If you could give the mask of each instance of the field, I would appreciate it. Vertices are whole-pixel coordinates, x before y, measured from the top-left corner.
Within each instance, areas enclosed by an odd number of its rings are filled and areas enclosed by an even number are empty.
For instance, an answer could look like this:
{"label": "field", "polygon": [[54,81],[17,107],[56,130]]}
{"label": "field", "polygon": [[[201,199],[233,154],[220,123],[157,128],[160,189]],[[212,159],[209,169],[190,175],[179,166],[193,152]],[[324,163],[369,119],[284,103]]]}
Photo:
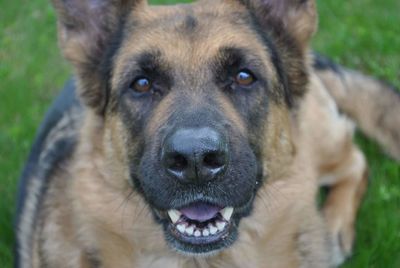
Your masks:
{"label": "field", "polygon": [[[31,145],[38,124],[51,101],[70,74],[71,70],[61,57],[57,47],[54,11],[46,0],[30,1],[26,0],[12,1],[0,0],[0,175],[0,267],[12,267],[13,230],[12,226],[15,196],[18,177]],[[353,0],[349,1],[319,0],[320,30],[314,41],[314,47],[318,52],[328,55],[337,62],[389,81],[400,88],[400,1],[396,0],[375,1],[371,0]],[[371,169],[371,183],[357,222],[357,241],[353,257],[343,267],[400,267],[400,165],[386,157],[375,143],[358,134],[357,141],[367,154]],[[171,3],[176,1],[151,1],[155,3]]]}

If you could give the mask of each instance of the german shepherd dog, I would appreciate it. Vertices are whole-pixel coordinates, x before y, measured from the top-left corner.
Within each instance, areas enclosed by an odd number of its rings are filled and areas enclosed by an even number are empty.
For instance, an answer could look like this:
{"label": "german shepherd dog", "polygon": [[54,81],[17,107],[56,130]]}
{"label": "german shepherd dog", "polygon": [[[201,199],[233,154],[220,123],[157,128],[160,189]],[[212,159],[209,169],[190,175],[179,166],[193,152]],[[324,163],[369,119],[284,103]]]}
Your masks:
{"label": "german shepherd dog", "polygon": [[[40,130],[22,177],[17,220],[17,267],[259,267],[330,267],[339,265],[351,253],[357,209],[367,185],[367,165],[363,154],[353,143],[354,121],[369,135],[379,141],[393,157],[400,159],[400,95],[383,83],[339,66],[312,54],[308,43],[316,30],[317,18],[315,0],[205,0],[190,4],[171,6],[150,6],[143,0],[52,0],[58,15],[59,42],[64,55],[73,65],[76,78],[69,82],[51,109]],[[316,198],[321,184],[330,188],[321,210],[317,205]]]}

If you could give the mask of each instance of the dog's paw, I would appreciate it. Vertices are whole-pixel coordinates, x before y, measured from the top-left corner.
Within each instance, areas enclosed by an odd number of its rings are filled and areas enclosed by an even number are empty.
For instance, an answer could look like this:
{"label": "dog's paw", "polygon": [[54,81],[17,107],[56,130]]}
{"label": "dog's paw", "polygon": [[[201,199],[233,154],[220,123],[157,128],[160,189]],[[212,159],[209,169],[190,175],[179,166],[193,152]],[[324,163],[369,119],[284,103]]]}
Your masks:
{"label": "dog's paw", "polygon": [[339,231],[338,233],[332,234],[331,234],[332,256],[332,263],[335,267],[341,265],[347,258],[351,256],[352,252],[352,248],[353,240],[349,234],[343,234],[343,233]]}
{"label": "dog's paw", "polygon": [[346,219],[345,214],[339,214],[340,216],[329,213],[329,210],[325,210],[325,216],[327,223],[332,252],[332,264],[334,267],[338,266],[344,262],[347,258],[351,256],[353,247],[354,239],[354,225],[352,220]]}

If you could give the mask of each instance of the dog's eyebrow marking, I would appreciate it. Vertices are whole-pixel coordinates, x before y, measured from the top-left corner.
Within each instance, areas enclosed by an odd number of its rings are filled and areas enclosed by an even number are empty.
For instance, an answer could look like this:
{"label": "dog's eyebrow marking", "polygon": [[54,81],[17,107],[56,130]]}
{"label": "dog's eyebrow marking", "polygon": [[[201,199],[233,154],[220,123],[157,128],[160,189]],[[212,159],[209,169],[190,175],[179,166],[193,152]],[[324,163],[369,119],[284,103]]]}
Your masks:
{"label": "dog's eyebrow marking", "polygon": [[170,73],[171,68],[170,67],[163,57],[162,52],[158,50],[152,50],[154,51],[149,51],[141,53],[136,59],[137,65],[142,72],[146,75],[148,75],[150,79],[161,81],[166,87],[171,88],[173,81],[173,79]]}
{"label": "dog's eyebrow marking", "polygon": [[170,81],[168,73],[169,67],[163,56],[161,51],[156,49],[150,49],[141,52],[134,56],[129,60],[125,64],[125,69],[122,75],[122,80],[127,79],[133,79],[132,74],[137,75],[147,75],[151,78],[162,78],[164,82]]}
{"label": "dog's eyebrow marking", "polygon": [[161,56],[161,52],[157,50],[152,50],[154,51],[147,51],[143,52],[134,58],[134,61],[142,70],[150,72],[157,70],[162,64]]}
{"label": "dog's eyebrow marking", "polygon": [[242,49],[234,47],[222,47],[218,52],[216,56],[217,63],[220,67],[225,69],[230,68],[239,68],[241,64],[242,64],[245,57],[245,53]]}

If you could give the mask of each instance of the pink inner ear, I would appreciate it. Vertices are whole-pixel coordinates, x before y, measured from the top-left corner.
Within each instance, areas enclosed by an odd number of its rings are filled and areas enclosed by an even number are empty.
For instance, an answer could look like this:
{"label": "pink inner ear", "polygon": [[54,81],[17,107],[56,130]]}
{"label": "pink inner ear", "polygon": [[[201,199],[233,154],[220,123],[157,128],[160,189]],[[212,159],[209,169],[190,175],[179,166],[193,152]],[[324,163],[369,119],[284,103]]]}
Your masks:
{"label": "pink inner ear", "polygon": [[209,204],[202,202],[198,202],[200,203],[194,203],[181,209],[180,210],[180,211],[183,215],[189,219],[201,222],[204,222],[209,220],[215,217],[217,214],[222,208],[214,205]]}

